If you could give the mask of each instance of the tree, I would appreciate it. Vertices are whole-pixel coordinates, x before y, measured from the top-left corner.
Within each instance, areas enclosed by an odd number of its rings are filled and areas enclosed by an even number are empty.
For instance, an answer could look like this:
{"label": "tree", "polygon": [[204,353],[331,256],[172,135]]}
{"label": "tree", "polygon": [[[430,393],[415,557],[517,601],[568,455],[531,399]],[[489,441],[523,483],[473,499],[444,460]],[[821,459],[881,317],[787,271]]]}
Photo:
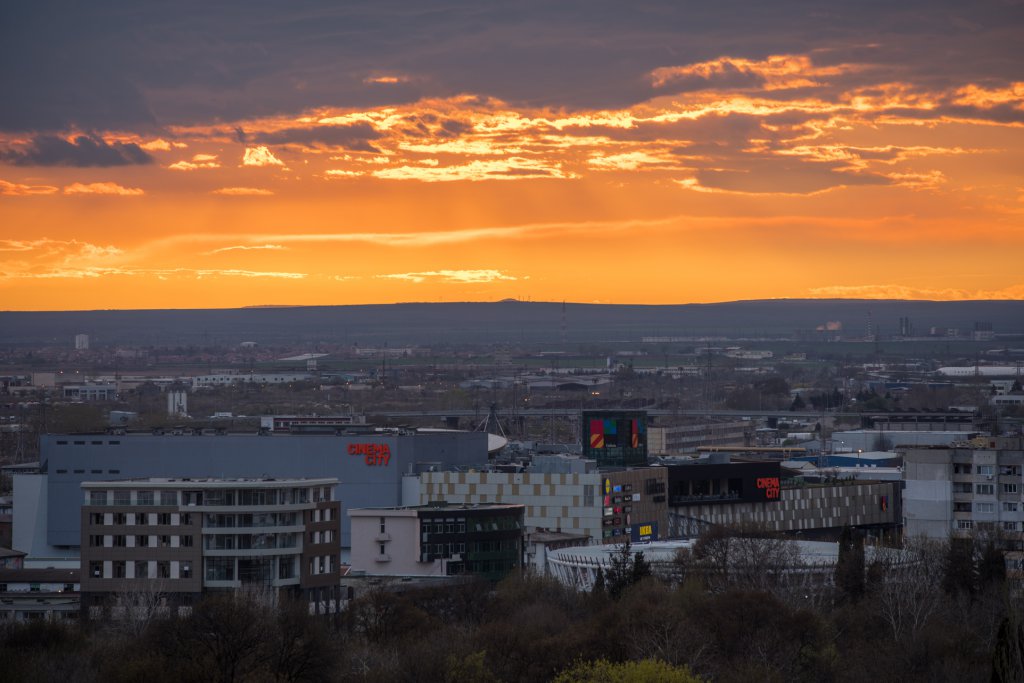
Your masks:
{"label": "tree", "polygon": [[862,597],[865,587],[865,558],[863,541],[850,526],[845,526],[841,533],[839,541],[839,551],[834,576],[835,586],[845,598],[855,602]]}
{"label": "tree", "polygon": [[946,556],[943,565],[944,575],[943,573],[942,587],[947,594],[963,593],[969,595],[976,593],[978,582],[977,571],[974,559],[974,545],[971,539],[965,538],[951,538],[946,549]]}
{"label": "tree", "polygon": [[675,666],[656,660],[629,661],[620,663],[613,663],[603,659],[589,662],[579,662],[561,673],[554,679],[554,683],[700,683],[701,679],[695,676],[684,666]]}
{"label": "tree", "polygon": [[595,578],[594,584],[592,588],[592,593],[597,595],[605,593],[607,589],[604,571],[602,567],[598,567]]}
{"label": "tree", "polygon": [[1017,683],[1024,680],[1024,626],[1016,615],[1011,613],[1001,621],[993,656],[991,683]]}
{"label": "tree", "polygon": [[802,397],[798,394],[794,399],[790,407],[790,411],[800,411],[805,409],[806,404]]}
{"label": "tree", "polygon": [[631,575],[631,584],[636,584],[648,577],[652,576],[652,569],[650,563],[647,562],[642,551],[639,551],[634,554]]}

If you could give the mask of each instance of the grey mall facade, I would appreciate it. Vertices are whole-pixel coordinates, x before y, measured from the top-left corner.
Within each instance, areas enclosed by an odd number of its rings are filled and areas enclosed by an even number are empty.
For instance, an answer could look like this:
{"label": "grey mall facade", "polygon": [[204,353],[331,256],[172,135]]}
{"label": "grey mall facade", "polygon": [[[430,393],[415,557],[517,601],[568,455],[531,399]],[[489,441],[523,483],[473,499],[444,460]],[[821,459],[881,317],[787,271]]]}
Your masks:
{"label": "grey mall facade", "polygon": [[341,547],[348,548],[351,544],[348,509],[401,505],[401,475],[416,472],[480,466],[487,462],[487,435],[482,432],[422,432],[391,430],[353,434],[234,434],[212,435],[97,434],[53,434],[41,436],[41,468],[47,475],[47,542],[50,546],[81,546],[81,483],[154,477],[177,478],[335,478],[339,481],[333,498],[341,502]]}

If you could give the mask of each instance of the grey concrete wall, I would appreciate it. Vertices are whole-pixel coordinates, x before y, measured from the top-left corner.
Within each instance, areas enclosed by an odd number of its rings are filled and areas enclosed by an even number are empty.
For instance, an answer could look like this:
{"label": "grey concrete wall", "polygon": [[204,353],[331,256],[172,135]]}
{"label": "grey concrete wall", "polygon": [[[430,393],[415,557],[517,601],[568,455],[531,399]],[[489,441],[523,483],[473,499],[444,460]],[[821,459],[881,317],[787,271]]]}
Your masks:
{"label": "grey concrete wall", "polygon": [[[49,476],[46,539],[51,545],[78,546],[80,542],[80,508],[83,502],[81,482],[150,477],[233,478],[275,477],[280,478],[336,477],[340,481],[334,495],[342,504],[341,546],[350,546],[348,508],[391,506],[400,504],[402,474],[416,468],[418,463],[438,463],[442,468],[457,465],[480,465],[487,462],[487,436],[481,432],[441,432],[424,434],[339,436],[329,435],[284,435],[262,436],[251,434],[214,436],[90,435],[46,435],[41,438],[41,461]],[[362,444],[386,444],[391,453],[387,461],[369,464],[364,453],[351,454],[348,447]]]}

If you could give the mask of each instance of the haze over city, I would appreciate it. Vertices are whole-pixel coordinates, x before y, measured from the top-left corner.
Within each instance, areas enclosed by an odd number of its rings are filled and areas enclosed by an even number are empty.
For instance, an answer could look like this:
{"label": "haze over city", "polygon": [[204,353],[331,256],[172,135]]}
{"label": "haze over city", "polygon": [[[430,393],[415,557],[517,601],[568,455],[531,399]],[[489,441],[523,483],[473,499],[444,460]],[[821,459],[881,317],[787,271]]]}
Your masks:
{"label": "haze over city", "polygon": [[526,300],[657,304],[771,298],[1021,299],[1023,91],[1021,3],[913,1],[900,3],[481,3],[246,4],[26,3],[6,7],[0,21],[0,54],[6,69],[0,117],[0,308],[8,310],[222,307],[448,301]]}

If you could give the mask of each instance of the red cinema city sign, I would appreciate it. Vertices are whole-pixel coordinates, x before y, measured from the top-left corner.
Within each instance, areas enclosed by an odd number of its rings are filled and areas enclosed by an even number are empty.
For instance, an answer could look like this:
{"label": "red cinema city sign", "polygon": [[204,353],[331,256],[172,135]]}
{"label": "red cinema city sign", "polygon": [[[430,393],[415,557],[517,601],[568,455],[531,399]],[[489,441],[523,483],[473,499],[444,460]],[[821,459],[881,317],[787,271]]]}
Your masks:
{"label": "red cinema city sign", "polygon": [[778,477],[761,477],[756,480],[756,488],[760,490],[765,490],[765,499],[778,499],[780,496],[780,482]]}
{"label": "red cinema city sign", "polygon": [[391,452],[388,444],[368,443],[350,443],[347,448],[349,455],[355,456],[363,454],[366,465],[371,466],[387,466],[391,456]]}

